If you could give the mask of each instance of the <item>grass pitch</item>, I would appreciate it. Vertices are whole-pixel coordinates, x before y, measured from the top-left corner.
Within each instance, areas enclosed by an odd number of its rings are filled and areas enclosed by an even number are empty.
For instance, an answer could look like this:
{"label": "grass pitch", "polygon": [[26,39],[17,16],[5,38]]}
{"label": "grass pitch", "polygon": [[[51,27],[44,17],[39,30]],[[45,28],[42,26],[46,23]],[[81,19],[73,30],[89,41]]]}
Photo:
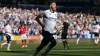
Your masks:
{"label": "grass pitch", "polygon": [[[63,45],[62,43],[58,43],[48,54],[47,56],[100,56],[100,46],[95,46],[92,40],[86,40],[88,39],[82,40],[80,41],[78,45],[77,45],[75,41],[77,40],[74,39],[68,39],[69,44],[70,48],[71,49],[66,50],[68,49],[64,50]],[[13,51],[6,51],[6,46],[7,48],[6,44],[3,48],[0,48],[0,56],[31,56],[32,53],[39,44],[32,42],[34,43],[28,44],[28,48],[23,48],[22,50],[21,45],[22,44],[16,44],[14,40],[12,43],[11,50]],[[41,56],[41,53],[43,53],[45,51],[46,47],[42,50],[41,51],[41,52],[38,52],[40,53],[36,56]]]}

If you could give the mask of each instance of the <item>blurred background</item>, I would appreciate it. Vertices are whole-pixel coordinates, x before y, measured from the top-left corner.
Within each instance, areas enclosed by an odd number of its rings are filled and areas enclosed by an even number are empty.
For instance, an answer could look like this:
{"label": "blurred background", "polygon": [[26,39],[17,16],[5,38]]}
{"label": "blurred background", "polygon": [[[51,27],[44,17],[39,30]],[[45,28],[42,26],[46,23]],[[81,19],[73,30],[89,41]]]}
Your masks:
{"label": "blurred background", "polygon": [[[54,0],[57,2],[58,8],[64,8],[59,10],[66,11],[66,8],[68,10],[72,9],[73,10],[74,9],[78,11],[81,11],[79,9],[81,9],[82,10],[88,9],[89,11],[87,12],[91,12],[92,11],[94,13],[100,13],[99,8],[100,10],[99,5],[100,7],[100,1],[98,0]],[[13,6],[20,7],[29,8],[38,7],[39,8],[40,7],[42,9],[46,9],[49,7],[47,5],[49,4],[50,0],[0,0],[1,7],[2,6]],[[78,8],[78,9],[76,9],[74,8]],[[45,5],[45,6],[44,7],[44,5]],[[85,9],[83,9],[83,8],[84,8]]]}
{"label": "blurred background", "polygon": [[[62,29],[63,23],[61,20],[62,18],[66,19],[64,20],[69,23],[68,36],[68,41],[70,48],[69,50],[62,50],[63,48],[62,44],[63,44],[61,39],[61,31],[60,34],[54,36],[58,43],[56,47],[54,49],[49,55],[52,56],[100,56],[100,46],[95,46],[94,43],[94,34],[90,33],[97,28],[93,28],[93,25],[98,25],[98,22],[100,27],[100,0],[55,0],[57,4],[58,21],[57,24],[59,29]],[[43,38],[40,33],[41,33],[42,28],[41,27],[36,20],[37,15],[45,10],[49,8],[49,2],[52,0],[0,0],[0,43],[6,40],[6,37],[4,35],[4,28],[6,24],[7,26],[8,21],[11,20],[13,21],[13,25],[12,23],[11,26],[13,29],[13,35],[12,40],[14,40],[16,41],[11,43],[13,44],[11,49],[15,50],[11,52],[7,52],[3,49],[0,49],[0,55],[3,56],[23,56],[31,56],[29,55],[33,52],[33,48],[34,49],[38,46],[37,41],[39,44],[42,39]],[[28,48],[24,50],[19,47],[22,45],[17,45],[14,43],[21,44],[21,38],[20,34],[18,30],[19,27],[21,22],[25,22],[23,23],[28,27],[27,36],[28,36],[27,39],[28,40],[27,42],[29,47]],[[80,41],[79,45],[76,45],[76,42],[77,34],[79,34],[81,33],[81,37],[84,38]],[[37,56],[40,56],[41,52],[40,54]],[[81,32],[80,33],[76,33],[79,32]],[[99,35],[100,38],[100,33]],[[35,42],[36,39],[36,44]]]}
{"label": "blurred background", "polygon": [[[20,21],[21,22],[25,21],[24,22],[28,27],[29,29],[28,34],[31,35],[40,35],[40,32],[42,28],[41,27],[36,21],[35,19],[38,14],[45,10],[49,8],[49,2],[52,0],[0,0],[0,22],[2,27],[0,28],[1,34],[3,31],[3,29],[8,20],[13,20],[14,22],[12,23],[15,23],[11,26],[13,26],[13,30],[14,34],[19,35],[17,30],[19,25],[20,25]],[[55,0],[57,4],[57,11],[59,15],[58,16],[59,20],[57,21],[60,21],[62,17],[62,14],[70,24],[70,28],[74,28],[75,31],[75,26],[80,26],[84,25],[83,26],[82,28],[86,28],[87,27],[85,26],[89,26],[87,28],[89,28],[93,27],[89,25],[91,25],[95,22],[100,22],[100,0]],[[58,26],[62,27],[61,26],[61,25],[58,24]],[[62,23],[61,21],[60,23]]]}

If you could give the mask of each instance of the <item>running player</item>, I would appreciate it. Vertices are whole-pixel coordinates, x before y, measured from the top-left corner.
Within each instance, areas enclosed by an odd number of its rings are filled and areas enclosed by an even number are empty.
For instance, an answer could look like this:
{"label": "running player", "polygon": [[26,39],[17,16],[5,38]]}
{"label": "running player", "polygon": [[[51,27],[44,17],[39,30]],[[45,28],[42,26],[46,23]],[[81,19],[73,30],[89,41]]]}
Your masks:
{"label": "running player", "polygon": [[26,36],[28,29],[28,27],[23,23],[25,22],[21,22],[21,27],[20,25],[19,30],[21,35],[22,41],[22,47],[21,48],[27,47],[26,41],[27,35]]}
{"label": "running player", "polygon": [[79,26],[78,23],[75,27],[75,33],[77,36],[76,44],[78,44],[80,40],[81,36],[82,26]]}
{"label": "running player", "polygon": [[98,23],[94,23],[92,26],[92,31],[94,35],[95,39],[94,38],[95,44],[96,45],[98,46],[99,39],[99,35],[100,27]]}
{"label": "running player", "polygon": [[11,25],[13,21],[11,20],[9,20],[9,23],[4,27],[6,28],[4,28],[7,41],[7,42],[1,44],[1,49],[6,43],[8,45],[7,50],[10,51],[11,42],[11,38],[13,33],[12,31],[13,29]]}
{"label": "running player", "polygon": [[36,49],[33,53],[32,56],[36,56],[40,50],[42,50],[50,41],[50,43],[47,49],[46,50],[42,55],[42,56],[46,56],[49,51],[56,45],[56,41],[53,36],[53,34],[56,27],[57,31],[59,31],[56,26],[57,18],[56,7],[56,3],[54,1],[50,3],[50,9],[47,10],[42,13],[43,19],[43,23],[41,23],[39,18],[41,18],[41,15],[37,16],[36,21],[37,19],[37,22],[41,25],[43,30],[42,29],[42,34],[44,38],[43,39],[41,43]]}
{"label": "running player", "polygon": [[[63,42],[64,48],[65,49],[67,49],[68,48],[69,50],[69,47],[68,43],[67,43],[66,38],[68,34],[67,32],[68,32],[69,25],[68,21],[67,23],[66,20],[62,19],[63,25],[61,37]],[[67,45],[67,48],[66,47],[66,43]]]}

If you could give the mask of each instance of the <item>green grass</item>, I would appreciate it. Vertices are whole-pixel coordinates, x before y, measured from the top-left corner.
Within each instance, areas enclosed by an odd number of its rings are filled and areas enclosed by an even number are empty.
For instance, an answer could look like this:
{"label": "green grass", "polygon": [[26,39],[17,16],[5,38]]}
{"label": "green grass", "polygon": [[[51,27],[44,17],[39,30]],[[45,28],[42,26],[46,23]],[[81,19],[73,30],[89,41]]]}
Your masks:
{"label": "green grass", "polygon": [[[63,47],[62,43],[58,43],[48,54],[48,56],[100,56],[100,46],[95,46],[92,40],[81,40],[77,46],[75,42],[77,40],[74,39],[73,41],[69,39],[69,41],[70,49],[66,50],[63,49]],[[30,56],[35,49],[39,44],[35,43],[28,44],[28,48],[24,48],[24,49],[21,48],[21,44],[17,44],[14,42],[13,42],[11,47],[12,51],[6,51],[6,46],[5,46],[1,49],[0,47],[0,56]],[[45,50],[45,48],[40,52],[39,53],[37,56],[41,56],[41,52],[42,54]]]}

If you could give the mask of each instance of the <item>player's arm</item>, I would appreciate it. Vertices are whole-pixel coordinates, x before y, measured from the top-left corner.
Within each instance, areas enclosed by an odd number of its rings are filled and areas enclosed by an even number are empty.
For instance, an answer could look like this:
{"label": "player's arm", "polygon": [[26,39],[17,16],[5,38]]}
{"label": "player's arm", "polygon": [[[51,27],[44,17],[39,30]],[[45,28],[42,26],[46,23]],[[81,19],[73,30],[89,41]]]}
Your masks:
{"label": "player's arm", "polygon": [[99,27],[99,34],[100,32],[100,25]]}
{"label": "player's arm", "polygon": [[57,25],[55,26],[56,32],[56,33],[60,33],[60,30]]}
{"label": "player's arm", "polygon": [[36,21],[44,28],[44,24],[40,21],[40,17],[41,19],[42,17],[43,16],[39,15],[36,17]]}
{"label": "player's arm", "polygon": [[28,27],[26,25],[25,30],[27,33],[28,31]]}
{"label": "player's arm", "polygon": [[17,30],[18,30],[19,33],[21,30],[19,26]]}

